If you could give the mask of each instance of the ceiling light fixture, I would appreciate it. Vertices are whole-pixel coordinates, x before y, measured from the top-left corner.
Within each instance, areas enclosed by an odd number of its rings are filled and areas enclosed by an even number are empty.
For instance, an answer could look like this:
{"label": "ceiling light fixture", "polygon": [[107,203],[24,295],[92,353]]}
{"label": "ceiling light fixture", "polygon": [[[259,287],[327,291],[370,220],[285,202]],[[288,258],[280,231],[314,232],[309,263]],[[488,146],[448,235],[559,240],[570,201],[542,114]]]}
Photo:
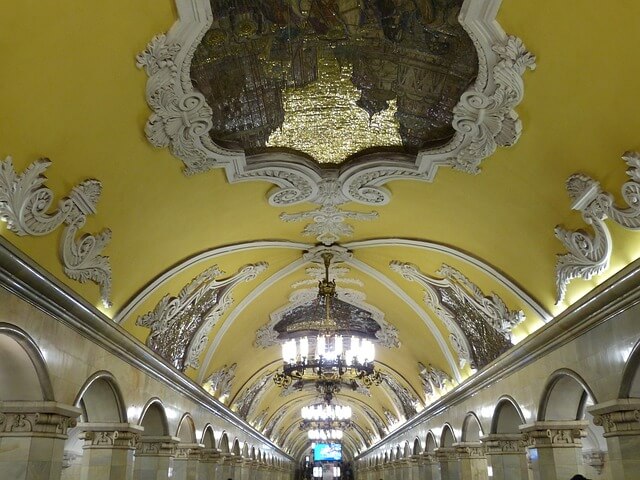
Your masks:
{"label": "ceiling light fixture", "polygon": [[360,384],[367,388],[381,383],[381,375],[374,367],[375,347],[371,340],[354,335],[346,328],[340,328],[331,314],[332,299],[336,296],[336,285],[334,280],[329,280],[329,268],[334,254],[326,252],[322,254],[325,270],[325,278],[319,282],[318,305],[324,307],[324,315],[304,323],[306,331],[317,332],[317,334],[288,339],[282,346],[283,369],[274,375],[274,383],[283,388],[289,387],[295,379],[302,389],[305,380],[316,382],[316,388],[328,405],[335,394],[339,392],[342,384],[347,383],[354,391]]}

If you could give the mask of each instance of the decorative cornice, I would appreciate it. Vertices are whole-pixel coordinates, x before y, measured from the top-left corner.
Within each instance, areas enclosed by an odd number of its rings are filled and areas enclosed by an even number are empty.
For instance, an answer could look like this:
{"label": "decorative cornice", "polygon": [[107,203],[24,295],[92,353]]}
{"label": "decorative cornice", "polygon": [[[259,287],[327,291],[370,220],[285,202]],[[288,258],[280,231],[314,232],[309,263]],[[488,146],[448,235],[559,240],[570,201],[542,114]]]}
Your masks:
{"label": "decorative cornice", "polygon": [[484,446],[486,455],[505,455],[516,454],[520,455],[525,453],[526,444],[522,434],[492,434],[479,438]]}
{"label": "decorative cornice", "polygon": [[99,423],[79,423],[78,427],[81,432],[80,439],[84,440],[83,449],[135,449],[138,445],[144,428],[138,425],[129,424]]}
{"label": "decorative cornice", "polygon": [[640,435],[640,400],[630,398],[628,399],[620,399],[607,402],[589,407],[589,411],[594,417],[593,421],[595,425],[602,426],[605,432],[603,437],[611,437],[631,435]]}
{"label": "decorative cornice", "polygon": [[541,421],[520,426],[520,429],[523,434],[523,440],[529,447],[542,448],[582,448],[582,438],[587,436],[586,428],[589,422],[585,421]]}
{"label": "decorative cornice", "polygon": [[101,194],[102,185],[98,180],[88,179],[75,186],[67,196],[59,200],[57,210],[50,212],[54,197],[54,192],[44,185],[47,180],[44,174],[52,162],[45,158],[35,161],[19,175],[15,172],[11,157],[7,157],[0,165],[0,220],[5,221],[9,230],[20,236],[41,236],[49,234],[64,224],[59,253],[65,275],[74,280],[84,283],[89,280],[99,285],[102,301],[105,307],[110,307],[111,269],[109,259],[101,254],[111,238],[111,231],[106,229],[96,234],[84,234],[78,238],[77,234],[84,225],[88,215],[96,214],[96,207]]}
{"label": "decorative cornice", "polygon": [[10,437],[33,436],[50,437],[66,439],[68,429],[75,427],[77,423],[76,419],[81,413],[80,409],[54,402],[8,401],[0,401],[0,437]]}
{"label": "decorative cornice", "polygon": [[561,226],[556,226],[555,235],[569,252],[557,255],[556,272],[556,285],[557,289],[556,304],[560,303],[565,297],[567,285],[575,278],[589,279],[604,272],[609,266],[612,249],[612,239],[605,220],[609,218],[624,228],[640,231],[640,152],[626,152],[622,157],[628,167],[627,174],[631,179],[622,185],[622,197],[629,206],[622,209],[615,206],[613,195],[602,190],[599,182],[586,175],[577,173],[569,177],[566,187],[572,202],[571,208],[581,212],[584,221],[593,228],[593,234],[582,230],[568,230]]}
{"label": "decorative cornice", "polygon": [[485,458],[485,450],[484,445],[480,442],[464,442],[460,443],[454,443],[453,446],[455,448],[457,459],[474,459]]}
{"label": "decorative cornice", "polygon": [[157,456],[172,457],[175,455],[177,446],[180,441],[179,437],[167,436],[141,436],[136,449],[135,457],[142,456]]}
{"label": "decorative cornice", "polygon": [[[424,302],[446,326],[450,333],[450,341],[460,360],[461,366],[468,362],[474,368],[480,368],[492,361],[511,346],[510,330],[525,319],[524,314],[521,310],[509,310],[503,300],[495,293],[487,296],[473,283],[458,271],[444,263],[437,273],[444,278],[434,278],[422,273],[414,264],[392,261],[389,267],[410,281],[415,281],[425,288]],[[491,329],[493,332],[490,338],[484,337],[473,342],[471,336],[483,331],[488,336]],[[475,324],[479,322],[486,324],[481,328]]]}
{"label": "decorative cornice", "polygon": [[234,275],[221,281],[216,278],[224,273],[215,266],[211,267],[200,274],[182,289],[177,297],[164,296],[153,310],[137,318],[136,325],[147,327],[151,330],[146,342],[148,346],[161,355],[177,369],[183,370],[187,367],[199,368],[199,357],[208,342],[208,334],[229,307],[233,301],[231,294],[234,287],[239,283],[253,280],[259,274],[266,270],[268,265],[265,261],[260,263],[245,265]]}
{"label": "decorative cornice", "polygon": [[448,145],[435,149],[422,151],[412,160],[403,155],[377,154],[342,167],[324,168],[299,156],[280,153],[265,153],[246,158],[244,152],[222,148],[210,139],[211,111],[200,92],[195,91],[190,79],[191,60],[198,44],[210,26],[213,17],[209,0],[176,1],[180,17],[167,34],[156,36],[136,59],[138,67],[145,69],[149,77],[146,90],[147,101],[153,112],[148,121],[145,131],[150,142],[157,147],[168,147],[184,164],[186,174],[200,173],[214,168],[224,168],[230,183],[249,180],[265,180],[277,185],[268,198],[272,205],[284,206],[309,201],[325,206],[330,205],[323,200],[323,183],[329,182],[336,193],[332,205],[353,201],[371,205],[380,205],[390,202],[390,192],[382,186],[391,180],[408,179],[432,181],[439,167],[446,166],[477,174],[481,162],[499,147],[512,145],[518,140],[522,127],[514,108],[522,101],[524,89],[521,77],[526,69],[535,68],[535,59],[518,38],[505,35],[494,18],[502,0],[488,0],[479,6],[471,0],[466,0],[460,13],[460,22],[475,44],[479,62],[479,72],[475,83],[463,95],[454,111],[453,127],[456,133]]}

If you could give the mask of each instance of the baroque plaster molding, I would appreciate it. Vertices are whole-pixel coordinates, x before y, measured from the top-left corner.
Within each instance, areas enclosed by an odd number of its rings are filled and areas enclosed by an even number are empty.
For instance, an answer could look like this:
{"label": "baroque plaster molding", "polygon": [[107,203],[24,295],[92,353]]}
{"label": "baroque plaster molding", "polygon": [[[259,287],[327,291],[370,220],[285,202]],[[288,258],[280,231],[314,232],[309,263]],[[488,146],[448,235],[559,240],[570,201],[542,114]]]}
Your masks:
{"label": "baroque plaster molding", "polygon": [[253,280],[269,266],[265,261],[260,263],[244,265],[235,275],[221,280],[216,279],[224,273],[216,266],[210,267],[195,278],[181,290],[177,297],[164,296],[152,311],[137,318],[136,325],[147,327],[151,330],[146,342],[149,347],[161,355],[177,369],[183,370],[187,367],[199,368],[199,358],[208,342],[208,334],[233,302],[231,294],[234,287],[240,283]]}
{"label": "baroque plaster molding", "polygon": [[[424,302],[446,326],[449,330],[451,343],[459,358],[461,366],[468,362],[474,368],[480,368],[489,363],[511,346],[510,335],[511,329],[526,319],[522,310],[509,310],[503,300],[495,293],[487,296],[472,282],[457,270],[445,264],[436,272],[443,278],[434,278],[422,273],[414,264],[392,261],[389,267],[410,281],[415,281],[424,287]],[[474,343],[470,338],[474,333],[480,335]],[[485,335],[491,334],[491,338],[486,338],[476,332],[483,331]],[[484,323],[487,328],[478,329],[478,322]]]}
{"label": "baroque plaster molding", "polygon": [[229,366],[225,365],[221,368],[213,372],[203,383],[203,388],[209,392],[213,396],[223,402],[229,397],[235,376],[235,371],[237,367],[237,363],[234,363]]}
{"label": "baroque plaster molding", "polygon": [[268,389],[273,383],[272,378],[275,371],[268,371],[260,376],[235,399],[233,403],[233,409],[237,414],[237,415],[246,420],[253,415],[259,404],[262,398]]}
{"label": "baroque plaster molding", "polygon": [[452,384],[453,381],[451,377],[442,370],[437,368],[432,365],[426,366],[420,362],[418,362],[419,373],[426,399],[428,400],[438,393],[442,393],[447,387],[447,383]]}
{"label": "baroque plaster molding", "polygon": [[[522,79],[525,70],[535,68],[535,57],[527,51],[520,39],[505,34],[494,19],[502,0],[464,1],[459,21],[474,42],[478,55],[479,69],[476,81],[462,96],[454,112],[453,126],[456,134],[445,146],[420,152],[413,158],[407,155],[378,154],[341,166],[326,169],[300,156],[280,153],[264,153],[247,157],[243,151],[226,149],[210,140],[209,131],[212,127],[211,111],[202,94],[194,89],[190,77],[191,62],[197,45],[211,25],[213,15],[209,0],[176,0],[179,18],[166,35],[157,35],[136,58],[137,67],[145,69],[148,76],[146,92],[147,101],[153,112],[144,130],[150,142],[157,147],[169,147],[172,153],[184,163],[186,174],[200,173],[215,168],[224,168],[230,183],[249,180],[265,180],[277,185],[268,195],[271,205],[284,206],[309,201],[325,206],[353,201],[370,205],[382,205],[390,201],[390,192],[381,186],[392,180],[407,179],[433,181],[438,167],[447,166],[471,173],[478,173],[480,163],[500,146],[509,146],[517,142],[523,127],[514,109],[522,100],[524,91]],[[330,204],[323,201],[324,182],[332,183],[334,201]]]}
{"label": "baroque plaster molding", "polygon": [[621,190],[622,199],[629,205],[625,208],[617,208],[612,194],[602,190],[600,183],[589,176],[579,173],[571,175],[567,181],[566,187],[572,202],[571,208],[580,212],[584,221],[593,228],[593,234],[580,229],[573,231],[556,225],[555,234],[569,252],[557,255],[556,270],[556,305],[564,300],[568,284],[575,278],[588,280],[608,269],[612,251],[612,239],[605,220],[610,219],[627,229],[640,231],[640,152],[626,152],[622,157],[628,167],[627,174],[631,179],[624,183]]}
{"label": "baroque plaster molding", "polygon": [[407,421],[418,413],[418,408],[422,406],[421,402],[417,396],[407,388],[401,384],[394,376],[386,372],[381,372],[382,380],[382,385],[387,391],[397,410],[403,414]]}
{"label": "baroque plaster molding", "polygon": [[32,163],[22,174],[16,174],[11,157],[7,157],[0,165],[0,220],[5,221],[9,230],[20,236],[42,236],[50,234],[64,224],[59,252],[65,275],[81,283],[91,281],[99,285],[102,302],[105,307],[110,307],[111,275],[111,266],[108,257],[101,255],[111,238],[111,232],[108,228],[96,234],[84,234],[78,238],[78,231],[84,226],[87,216],[96,213],[96,207],[102,191],[102,184],[98,180],[88,179],[75,186],[67,197],[60,198],[56,211],[50,212],[54,199],[54,192],[44,185],[47,180],[44,173],[52,163],[49,159],[44,158]]}

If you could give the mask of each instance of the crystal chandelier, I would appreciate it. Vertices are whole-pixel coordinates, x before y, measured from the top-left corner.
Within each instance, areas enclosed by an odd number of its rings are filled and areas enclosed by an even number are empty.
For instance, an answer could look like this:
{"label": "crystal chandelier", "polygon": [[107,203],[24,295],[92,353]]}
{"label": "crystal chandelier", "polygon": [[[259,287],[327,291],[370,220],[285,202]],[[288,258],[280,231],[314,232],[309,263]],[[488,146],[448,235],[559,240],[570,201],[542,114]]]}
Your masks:
{"label": "crystal chandelier", "polygon": [[308,430],[308,438],[311,440],[318,440],[322,441],[333,440],[342,440],[343,436],[343,431],[335,429],[327,430],[321,430],[318,429],[314,430]]}
{"label": "crystal chandelier", "polygon": [[334,394],[340,391],[341,384],[346,383],[354,390],[362,383],[367,388],[381,383],[380,373],[374,368],[375,346],[370,340],[353,335],[344,336],[338,332],[338,326],[331,314],[331,302],[335,295],[335,281],[329,279],[329,267],[333,254],[326,252],[322,255],[325,269],[325,278],[319,282],[318,304],[324,306],[324,316],[305,323],[306,331],[317,331],[317,334],[290,339],[282,345],[283,369],[274,375],[274,380],[277,385],[285,388],[291,385],[294,380],[300,380],[300,389],[304,380],[315,381],[318,392],[322,394],[326,402],[330,402]]}
{"label": "crystal chandelier", "polygon": [[321,441],[334,440],[341,440],[343,436],[343,431],[354,427],[351,421],[352,411],[351,407],[328,404],[315,404],[317,405],[306,406],[301,409],[302,420],[299,426],[300,430],[307,430],[309,440],[317,440]]}
{"label": "crystal chandelier", "polygon": [[301,408],[301,415],[304,420],[349,420],[352,415],[352,410],[350,406],[345,406],[321,404],[306,406]]}

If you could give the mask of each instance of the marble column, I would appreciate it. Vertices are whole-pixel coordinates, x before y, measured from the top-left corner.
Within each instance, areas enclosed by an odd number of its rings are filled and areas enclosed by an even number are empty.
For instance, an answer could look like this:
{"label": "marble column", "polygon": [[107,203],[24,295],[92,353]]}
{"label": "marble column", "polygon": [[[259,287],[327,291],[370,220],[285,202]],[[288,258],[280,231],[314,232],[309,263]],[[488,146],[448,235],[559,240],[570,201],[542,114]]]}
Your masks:
{"label": "marble column", "polygon": [[219,450],[212,448],[208,449],[204,449],[200,450],[200,463],[198,471],[198,480],[218,480],[218,478],[222,478],[221,473],[221,458]]}
{"label": "marble column", "polygon": [[420,480],[424,477],[421,476],[420,469],[423,458],[421,454],[411,455],[410,462],[410,469],[409,480]]}
{"label": "marble column", "polygon": [[437,459],[434,452],[425,452],[420,455],[419,466],[419,479],[424,480],[440,480],[440,467]]}
{"label": "marble column", "polygon": [[176,451],[173,463],[173,480],[197,480],[200,460],[200,453],[204,446],[200,444],[189,444],[181,443],[176,446]]}
{"label": "marble column", "polygon": [[173,476],[173,458],[176,452],[176,446],[180,440],[179,438],[170,436],[142,436],[135,453],[134,476],[134,480],[167,480]]}
{"label": "marble column", "polygon": [[435,449],[435,455],[440,467],[440,476],[441,480],[460,480],[458,459],[456,453],[456,449],[452,447],[440,447]]}
{"label": "marble column", "polygon": [[640,399],[629,398],[631,399],[620,399],[602,403],[589,408],[589,412],[594,416],[594,424],[604,427],[608,449],[609,469],[614,480],[627,480],[640,478]]}
{"label": "marble column", "polygon": [[221,453],[220,456],[218,471],[219,475],[217,476],[222,480],[233,479],[235,480],[233,468],[233,455],[230,453]]}
{"label": "marble column", "polygon": [[29,401],[0,401],[0,477],[13,480],[33,479],[52,480],[60,479],[62,468],[64,447],[68,429],[76,425],[76,419],[81,413],[80,409],[55,402]]}
{"label": "marble column", "polygon": [[523,425],[519,428],[524,434],[524,438],[527,444],[528,455],[533,473],[533,480],[564,480],[578,473],[585,474],[582,459],[582,440],[586,435],[587,421],[539,421],[531,424]]}
{"label": "marble column", "polygon": [[521,434],[492,434],[482,437],[481,440],[485,448],[488,463],[492,469],[493,480],[528,480],[528,471],[525,447],[525,443]]}
{"label": "marble column", "polygon": [[133,480],[134,454],[144,428],[140,426],[126,423],[81,423],[77,426],[81,432],[80,439],[84,440],[80,480]]}
{"label": "marble column", "polygon": [[487,459],[481,442],[465,442],[463,443],[457,443],[453,445],[455,449],[458,460],[459,476],[460,480],[488,480],[488,476]]}

